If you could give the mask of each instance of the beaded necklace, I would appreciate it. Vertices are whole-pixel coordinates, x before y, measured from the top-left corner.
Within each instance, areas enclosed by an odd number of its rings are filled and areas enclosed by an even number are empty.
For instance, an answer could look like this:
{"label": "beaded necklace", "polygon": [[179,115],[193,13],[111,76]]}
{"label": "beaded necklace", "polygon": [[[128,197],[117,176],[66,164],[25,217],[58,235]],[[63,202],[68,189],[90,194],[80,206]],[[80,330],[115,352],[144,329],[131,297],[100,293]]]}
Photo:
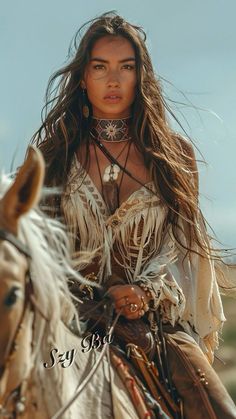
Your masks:
{"label": "beaded necklace", "polygon": [[116,119],[101,119],[93,117],[92,120],[92,126],[91,130],[92,134],[96,137],[98,141],[108,142],[111,143],[111,142],[115,143],[120,142],[132,140],[129,132],[130,130],[130,125],[131,117]]}

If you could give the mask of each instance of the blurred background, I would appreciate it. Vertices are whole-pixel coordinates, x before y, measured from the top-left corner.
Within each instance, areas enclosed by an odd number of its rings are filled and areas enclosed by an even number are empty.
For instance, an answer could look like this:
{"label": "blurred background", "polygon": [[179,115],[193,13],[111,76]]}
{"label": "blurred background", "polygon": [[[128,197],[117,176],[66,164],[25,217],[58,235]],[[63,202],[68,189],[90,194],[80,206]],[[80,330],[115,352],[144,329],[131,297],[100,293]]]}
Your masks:
{"label": "blurred background", "polygon": [[[106,11],[115,10],[131,22],[142,26],[147,34],[147,43],[153,62],[157,76],[161,77],[163,89],[169,104],[186,131],[203,155],[207,164],[199,163],[201,206],[205,216],[215,232],[222,246],[236,249],[236,171],[235,167],[236,145],[235,139],[236,135],[235,101],[236,93],[236,55],[235,50],[236,28],[235,22],[236,8],[236,0],[177,0],[149,0],[145,1],[137,0],[103,0],[86,2],[79,0],[52,0],[48,1],[22,0],[18,2],[10,0],[1,4],[0,19],[0,48],[1,52],[0,83],[0,169],[8,172],[20,165],[31,137],[40,125],[40,113],[43,106],[46,87],[50,75],[67,61],[69,43],[78,28],[88,20]],[[227,321],[222,337],[223,341],[218,354],[226,364],[216,360],[215,365],[232,396],[236,399],[236,331],[235,318],[236,310],[235,301],[228,298],[224,302]],[[181,129],[172,121],[175,129]],[[198,158],[202,160],[201,155],[196,151]]]}

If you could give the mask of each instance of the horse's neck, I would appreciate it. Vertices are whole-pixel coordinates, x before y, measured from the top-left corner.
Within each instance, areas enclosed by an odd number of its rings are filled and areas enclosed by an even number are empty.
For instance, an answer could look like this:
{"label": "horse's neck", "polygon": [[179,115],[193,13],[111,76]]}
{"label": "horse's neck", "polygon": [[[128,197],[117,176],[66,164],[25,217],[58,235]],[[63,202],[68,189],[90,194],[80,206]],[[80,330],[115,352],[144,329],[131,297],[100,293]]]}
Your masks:
{"label": "horse's neck", "polygon": [[14,343],[14,347],[7,361],[2,378],[0,384],[0,395],[2,396],[2,400],[4,400],[27,379],[30,373],[33,366],[31,359],[31,349],[32,341],[33,321],[34,315],[29,306],[25,312],[21,327],[19,331],[16,339]]}
{"label": "horse's neck", "polygon": [[[77,387],[80,380],[81,373],[78,369],[74,361],[68,368],[68,359],[63,368],[60,359],[65,359],[65,353],[73,349],[77,349],[81,348],[81,339],[71,332],[61,319],[60,319],[52,330],[49,323],[36,314],[35,328],[35,338],[38,343],[36,352],[35,365],[32,371],[27,387],[27,413],[30,412],[24,419],[31,419],[32,417],[36,419],[48,419],[54,415],[73,395]],[[74,403],[72,407],[63,417],[72,419],[78,417],[78,407]],[[55,347],[59,352],[53,354],[54,361],[53,363],[50,353]],[[37,402],[32,406],[31,399]],[[35,407],[37,404],[37,410]]]}

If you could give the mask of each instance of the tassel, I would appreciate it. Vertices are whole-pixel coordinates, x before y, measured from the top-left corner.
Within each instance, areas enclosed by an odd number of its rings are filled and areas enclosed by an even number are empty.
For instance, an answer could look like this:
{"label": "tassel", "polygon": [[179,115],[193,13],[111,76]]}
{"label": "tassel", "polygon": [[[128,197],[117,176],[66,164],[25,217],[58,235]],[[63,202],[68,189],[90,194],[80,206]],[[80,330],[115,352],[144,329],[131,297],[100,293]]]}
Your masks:
{"label": "tassel", "polygon": [[109,180],[108,182],[104,182],[102,186],[103,197],[110,214],[114,214],[114,213],[119,206],[119,188],[117,182],[113,180]]}

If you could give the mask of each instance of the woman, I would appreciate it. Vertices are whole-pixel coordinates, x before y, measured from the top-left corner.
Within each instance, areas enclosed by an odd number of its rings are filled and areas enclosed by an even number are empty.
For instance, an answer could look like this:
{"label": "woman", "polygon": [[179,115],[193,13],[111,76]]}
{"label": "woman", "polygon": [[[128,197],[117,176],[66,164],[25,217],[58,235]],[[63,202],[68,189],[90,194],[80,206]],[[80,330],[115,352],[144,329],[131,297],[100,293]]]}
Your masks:
{"label": "woman", "polygon": [[[209,363],[218,344],[217,335],[224,319],[213,260],[204,222],[198,207],[198,177],[193,148],[190,142],[173,132],[166,118],[166,106],[145,45],[145,33],[138,27],[130,24],[116,14],[108,13],[92,21],[80,42],[75,56],[69,64],[53,76],[48,89],[48,99],[55,80],[60,77],[57,94],[52,101],[48,100],[51,107],[33,141],[41,148],[47,163],[46,185],[63,187],[62,198],[57,197],[51,201],[50,208],[63,216],[73,239],[74,252],[86,251],[92,255],[90,261],[82,264],[78,262],[77,269],[86,277],[104,286],[113,300],[116,312],[123,315],[123,325],[138,324],[148,325],[154,335],[156,352],[152,357],[160,374],[163,365],[163,381],[168,381],[167,392],[177,388],[178,395],[183,402],[183,418],[236,418],[236,408]],[[99,294],[88,287],[83,294],[86,300],[100,298]],[[150,377],[146,376],[146,384],[148,388]],[[79,290],[73,291],[81,296]]]}

